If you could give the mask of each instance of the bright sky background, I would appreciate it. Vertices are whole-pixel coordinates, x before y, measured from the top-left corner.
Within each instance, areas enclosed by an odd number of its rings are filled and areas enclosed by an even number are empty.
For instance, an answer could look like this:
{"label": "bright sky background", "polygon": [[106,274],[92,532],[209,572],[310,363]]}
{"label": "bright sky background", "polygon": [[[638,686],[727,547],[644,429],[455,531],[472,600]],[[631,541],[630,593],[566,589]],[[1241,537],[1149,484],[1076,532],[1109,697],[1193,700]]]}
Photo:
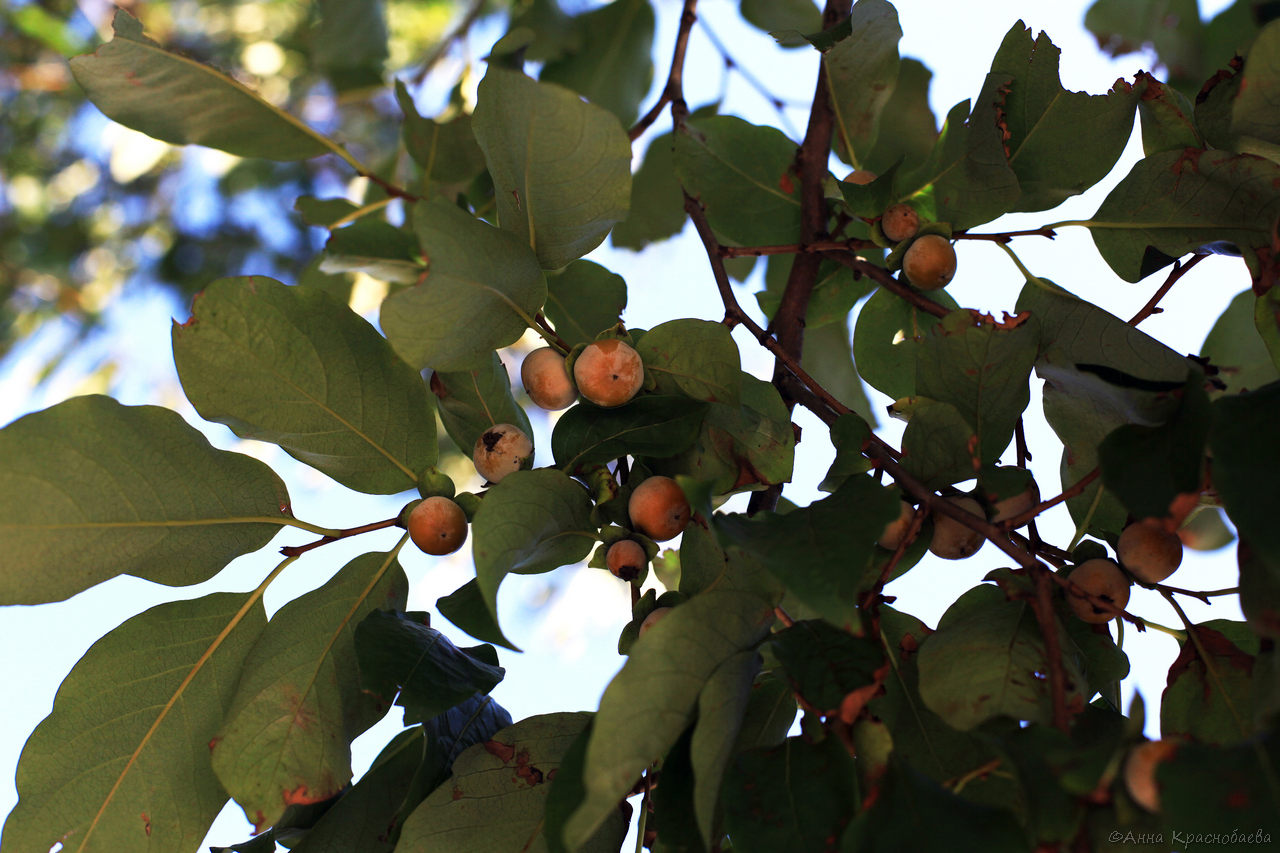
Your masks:
{"label": "bright sky background", "polygon": [[[504,629],[525,654],[500,652],[508,676],[493,694],[518,719],[537,713],[595,708],[603,688],[623,661],[615,652],[617,633],[630,616],[626,586],[600,570],[564,569],[550,575],[508,577],[499,598]],[[51,707],[57,685],[88,646],[124,619],[162,601],[254,587],[276,561],[275,548],[312,538],[287,529],[264,552],[240,558],[210,582],[177,590],[121,577],[58,604],[0,609],[0,683],[10,685],[0,713],[0,816],[17,801],[12,778],[23,742]],[[1068,89],[1100,93],[1152,63],[1140,54],[1109,61],[1081,26],[1087,2],[903,0],[901,54],[921,59],[934,73],[931,100],[939,118],[956,102],[976,96],[996,47],[1019,16],[1062,48],[1062,79]],[[217,445],[264,458],[286,479],[297,517],[322,525],[344,527],[393,516],[408,497],[384,499],[351,493],[267,444],[239,441],[224,427],[202,423],[178,391],[168,344],[170,318],[186,319],[188,311],[159,292],[142,289],[123,299],[108,312],[108,333],[92,346],[126,361],[109,392],[128,404],[154,403],[177,408]],[[682,315],[717,320],[723,315],[701,246],[687,233],[638,255],[604,247],[589,256],[625,277],[629,288],[628,324],[646,327]],[[1014,246],[1029,268],[1124,318],[1144,304],[1163,276],[1137,284],[1123,283],[1102,263],[1084,229],[1064,229],[1055,241],[1022,237]],[[1241,260],[1211,256],[1176,286],[1142,328],[1179,352],[1197,354],[1212,321],[1249,282]],[[778,51],[767,37],[740,23],[731,0],[703,0],[698,11],[737,60],[780,95],[801,104],[811,97],[816,71],[812,50]],[[66,331],[53,327],[19,350],[0,374],[0,424],[78,394],[102,390],[83,383],[85,361],[74,360],[37,388],[35,371]],[[934,624],[949,602],[1006,561],[989,545],[970,561],[951,563],[928,557],[887,591],[900,597],[895,606]],[[962,241],[953,295],[962,305],[995,312],[1012,308],[1023,279],[994,245]],[[267,593],[268,610],[322,583],[356,554],[393,547],[398,538],[393,529],[320,548],[290,568]],[[1152,722],[1177,643],[1161,633],[1126,631],[1125,644],[1135,671],[1122,690],[1125,701],[1140,690]],[[469,549],[441,560],[408,549],[401,560],[414,586],[409,608],[427,610],[471,576]],[[788,499],[804,504],[822,496],[815,490],[833,455],[821,423],[803,412],[795,418],[805,430]],[[692,106],[714,100],[721,92],[722,64],[706,36],[694,30],[686,73],[686,94]],[[1129,167],[1122,164],[1103,185],[1051,212],[1005,218],[979,230],[1000,232],[1089,216]],[[1234,548],[1203,555],[1188,551],[1174,584],[1212,590],[1236,584]],[[1058,441],[1044,424],[1036,392],[1027,413],[1029,442],[1043,495],[1057,494]],[[778,124],[775,112],[740,76],[730,75],[722,110],[761,124]],[[676,0],[658,0],[655,89],[666,77],[680,4]],[[237,806],[227,807],[204,845],[243,842],[249,832]],[[1135,588],[1129,610],[1167,625],[1178,619],[1159,596]],[[357,743],[356,772],[360,773],[400,723],[389,718]],[[738,335],[745,368],[767,379],[772,361],[751,338]],[[1191,618],[1241,618],[1233,597],[1210,609],[1192,600],[1182,600]],[[1065,545],[1074,530],[1062,509],[1049,513],[1040,531],[1046,539]],[[530,406],[541,464],[549,464],[550,421]],[[755,306],[753,292],[762,288],[760,268],[737,293],[744,307]],[[191,167],[215,166],[221,155],[193,149],[187,153]],[[882,435],[897,443],[902,426],[881,417]],[[460,643],[472,642],[441,618],[433,623]],[[803,129],[806,109],[788,109],[790,126]],[[1141,156],[1135,135],[1121,164]],[[872,405],[880,412],[889,401],[872,390]],[[471,56],[482,55],[487,45],[478,33]],[[1227,3],[1217,0],[1200,6],[1211,15]],[[664,118],[648,136],[670,128]],[[425,108],[434,94],[427,91],[419,100]]]}

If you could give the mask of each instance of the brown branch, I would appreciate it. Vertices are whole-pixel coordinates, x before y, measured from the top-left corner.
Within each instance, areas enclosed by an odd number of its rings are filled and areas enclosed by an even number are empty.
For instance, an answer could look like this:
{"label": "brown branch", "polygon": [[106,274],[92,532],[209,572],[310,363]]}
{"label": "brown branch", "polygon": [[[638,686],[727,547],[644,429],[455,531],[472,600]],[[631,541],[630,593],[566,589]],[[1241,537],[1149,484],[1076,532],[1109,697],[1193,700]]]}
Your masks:
{"label": "brown branch", "polygon": [[878,634],[879,617],[877,604],[890,575],[900,562],[907,548],[915,539],[927,515],[922,507],[916,511],[901,539],[883,568],[875,584],[864,596],[860,606],[862,610],[871,613],[872,635]]}
{"label": "brown branch", "polygon": [[721,256],[727,258],[752,257],[787,254],[820,253],[834,251],[852,251],[874,247],[873,242],[854,238],[841,241],[824,241],[808,244],[793,244],[741,247],[729,246],[721,246],[720,251]]}
{"label": "brown branch", "polygon": [[295,546],[285,546],[280,549],[281,554],[288,557],[295,557],[319,547],[345,538],[372,531],[397,526],[400,520],[398,516],[392,518],[355,527],[337,531],[336,535],[326,536],[307,544]]}
{"label": "brown branch", "polygon": [[486,0],[474,0],[463,18],[456,27],[445,36],[427,56],[422,62],[412,79],[414,85],[420,85],[431,70],[449,50],[456,41],[465,37],[471,28],[481,15],[486,5]]}
{"label": "brown branch", "polygon": [[825,256],[853,270],[855,274],[866,275],[880,285],[924,312],[940,318],[950,313],[946,308],[930,300],[902,283],[884,268],[865,259],[846,252],[828,252]]}
{"label": "brown branch", "polygon": [[1166,295],[1175,283],[1188,272],[1207,255],[1197,254],[1184,264],[1180,261],[1175,261],[1172,268],[1165,281],[1137,314],[1128,321],[1128,325],[1135,326],[1143,320],[1152,315],[1163,311],[1158,305],[1159,301]]}
{"label": "brown branch", "polygon": [[1036,229],[995,233],[972,233],[964,231],[955,232],[952,236],[954,240],[962,240],[989,241],[1007,245],[1014,237],[1023,236],[1042,236],[1052,240],[1056,237],[1056,231],[1047,227]]}
{"label": "brown branch", "polygon": [[1206,604],[1212,604],[1209,600],[1211,597],[1238,594],[1240,588],[1236,587],[1218,590],[1204,591],[1198,591],[1185,589],[1157,583],[1150,585],[1155,589],[1163,593],[1173,593],[1185,595],[1196,598]]}
{"label": "brown branch", "polygon": [[1083,493],[1084,489],[1100,476],[1100,468],[1094,468],[1074,484],[1066,489],[1059,495],[1039,503],[1018,515],[1001,522],[1001,526],[1007,530],[1013,530],[1035,518],[1044,511],[1064,501]]}
{"label": "brown branch", "polygon": [[422,197],[409,192],[403,188],[371,172],[360,172],[359,174],[381,188],[390,196],[403,199],[407,201],[416,202],[422,200]]}
{"label": "brown branch", "polygon": [[697,20],[696,9],[697,0],[685,0],[668,77],[658,101],[636,123],[628,132],[629,141],[635,142],[658,118],[667,104],[677,102],[683,103],[682,78],[683,66],[691,30]]}

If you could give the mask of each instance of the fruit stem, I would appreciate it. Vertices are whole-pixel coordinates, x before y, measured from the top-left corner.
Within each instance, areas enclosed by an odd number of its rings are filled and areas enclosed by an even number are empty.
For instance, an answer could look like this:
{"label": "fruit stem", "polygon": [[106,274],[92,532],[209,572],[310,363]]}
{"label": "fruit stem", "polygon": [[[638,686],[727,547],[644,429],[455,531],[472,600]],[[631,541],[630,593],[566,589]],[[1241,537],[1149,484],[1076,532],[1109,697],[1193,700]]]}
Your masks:
{"label": "fruit stem", "polygon": [[[321,546],[345,538],[363,533],[395,526],[399,523],[399,516],[384,520],[346,529],[328,531],[319,539],[303,545],[281,547],[280,553],[288,557],[295,557]],[[311,532],[320,532],[318,529]]]}

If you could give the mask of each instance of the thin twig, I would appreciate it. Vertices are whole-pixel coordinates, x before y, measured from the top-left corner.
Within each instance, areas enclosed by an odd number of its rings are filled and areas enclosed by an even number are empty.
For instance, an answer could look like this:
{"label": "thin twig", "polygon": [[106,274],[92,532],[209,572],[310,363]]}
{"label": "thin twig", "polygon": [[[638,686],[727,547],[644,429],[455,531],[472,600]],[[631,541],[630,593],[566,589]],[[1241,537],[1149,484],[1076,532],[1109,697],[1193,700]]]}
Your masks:
{"label": "thin twig", "polygon": [[479,18],[485,6],[486,0],[473,0],[464,17],[432,50],[422,62],[412,78],[413,85],[420,85],[433,68],[448,51],[456,41],[466,36],[470,29]]}
{"label": "thin twig", "polygon": [[628,132],[629,140],[633,142],[647,130],[661,114],[665,106],[678,100],[683,104],[682,76],[684,60],[687,50],[690,33],[697,20],[696,9],[697,0],[685,0],[682,12],[672,60],[667,80],[657,102],[636,123]]}
{"label": "thin twig", "polygon": [[1023,236],[1041,236],[1053,240],[1056,236],[1056,232],[1048,226],[1036,229],[995,233],[972,233],[965,231],[955,232],[951,237],[956,240],[964,240],[987,241],[995,242],[1003,245],[1009,243],[1014,237]]}
{"label": "thin twig", "polygon": [[338,540],[364,533],[396,526],[399,522],[399,516],[388,519],[356,527],[339,530],[333,535],[327,535],[315,541],[303,545],[282,547],[279,552],[286,557],[296,557],[311,550]]}
{"label": "thin twig", "polygon": [[834,251],[823,253],[829,258],[849,268],[857,274],[866,275],[884,288],[894,293],[920,310],[939,318],[944,317],[949,313],[948,309],[928,299],[916,291],[903,284],[884,268],[865,259],[844,251]]}
{"label": "thin twig", "polygon": [[1059,495],[1039,503],[1020,514],[1000,523],[1005,530],[1012,530],[1018,528],[1037,517],[1046,510],[1064,501],[1072,498],[1080,494],[1095,480],[1100,476],[1100,468],[1095,467],[1074,484],[1066,489]]}
{"label": "thin twig", "polygon": [[1134,326],[1153,314],[1160,313],[1164,310],[1158,307],[1159,302],[1178,280],[1207,256],[1202,254],[1197,254],[1184,264],[1180,261],[1175,261],[1165,281],[1137,314],[1128,321],[1129,325]]}

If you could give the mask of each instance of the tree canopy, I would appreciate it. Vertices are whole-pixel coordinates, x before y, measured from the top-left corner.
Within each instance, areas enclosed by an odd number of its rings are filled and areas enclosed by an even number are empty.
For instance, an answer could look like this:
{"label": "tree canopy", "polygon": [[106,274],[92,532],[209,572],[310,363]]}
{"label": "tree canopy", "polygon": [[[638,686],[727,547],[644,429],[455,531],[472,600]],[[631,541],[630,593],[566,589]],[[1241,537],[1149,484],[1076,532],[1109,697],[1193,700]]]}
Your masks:
{"label": "tree canopy", "polygon": [[[183,401],[129,406],[107,394],[76,395],[0,427],[0,605],[57,603],[123,575],[174,588],[171,599],[124,619],[76,662],[23,751],[0,851],[195,850],[229,799],[255,828],[227,851],[618,851],[628,835],[652,851],[1183,850],[1194,844],[1268,844],[1280,825],[1280,488],[1274,428],[1280,417],[1280,27],[1274,3],[1240,0],[1206,20],[1191,0],[1096,0],[1084,19],[1102,49],[1120,57],[1141,49],[1156,63],[1095,94],[1067,89],[1051,35],[1010,21],[975,93],[940,116],[931,108],[929,57],[902,56],[899,12],[887,0],[754,2],[715,11],[688,0],[669,17],[648,0],[564,6],[554,0],[135,4],[98,23],[60,1],[7,8],[0,255],[0,346],[20,353],[54,317],[70,329],[50,371],[120,295],[158,280],[183,305],[178,323],[136,334],[168,341]],[[596,707],[516,718],[489,694],[522,662],[498,593],[515,576],[570,572],[582,563],[628,592],[615,626],[622,663]],[[717,295],[714,319],[673,298],[653,324],[629,320],[629,282],[596,249],[659,250],[683,231],[704,250],[680,286]],[[1250,286],[1204,326],[1202,351],[1185,355],[1143,329],[1171,290],[1222,287],[1203,274],[1212,255],[1226,256]],[[1143,289],[1150,300],[1128,320],[1071,291],[1072,257],[1032,271],[1020,248],[1083,229],[1118,288]],[[730,15],[806,65],[813,90],[793,127],[782,99],[708,24]],[[700,36],[778,112],[774,124],[691,99],[686,58]],[[887,585],[987,551],[1000,560],[930,625],[897,604]],[[252,448],[267,443],[309,471],[396,512],[328,521]],[[1124,638],[1151,629],[1177,640],[1155,723],[1120,688],[1131,669]],[[986,262],[1021,285],[1007,305],[965,307],[947,289],[964,265]],[[1185,552],[1232,545],[1239,571],[1218,588],[1192,589],[1170,580]],[[423,608],[405,557],[469,557],[467,581]],[[241,592],[181,593],[271,546],[281,555]],[[389,714],[404,721],[363,774],[353,771],[352,742]],[[830,441],[817,497],[793,489],[798,450]],[[319,566],[329,580],[268,608],[293,565]],[[1054,211],[1094,187],[1107,188],[1092,216],[1062,219]],[[393,547],[330,556],[374,531],[396,531]],[[881,429],[865,388],[887,398],[900,432]],[[1025,422],[1040,409],[1051,431],[1030,446]],[[234,433],[226,450],[193,423],[198,418]],[[1178,624],[1158,624],[1133,595],[1161,604]],[[106,133],[117,140],[108,156],[85,140]],[[1192,619],[1186,603],[1212,605],[1212,618]],[[1141,155],[1121,161],[1136,126]]]}

